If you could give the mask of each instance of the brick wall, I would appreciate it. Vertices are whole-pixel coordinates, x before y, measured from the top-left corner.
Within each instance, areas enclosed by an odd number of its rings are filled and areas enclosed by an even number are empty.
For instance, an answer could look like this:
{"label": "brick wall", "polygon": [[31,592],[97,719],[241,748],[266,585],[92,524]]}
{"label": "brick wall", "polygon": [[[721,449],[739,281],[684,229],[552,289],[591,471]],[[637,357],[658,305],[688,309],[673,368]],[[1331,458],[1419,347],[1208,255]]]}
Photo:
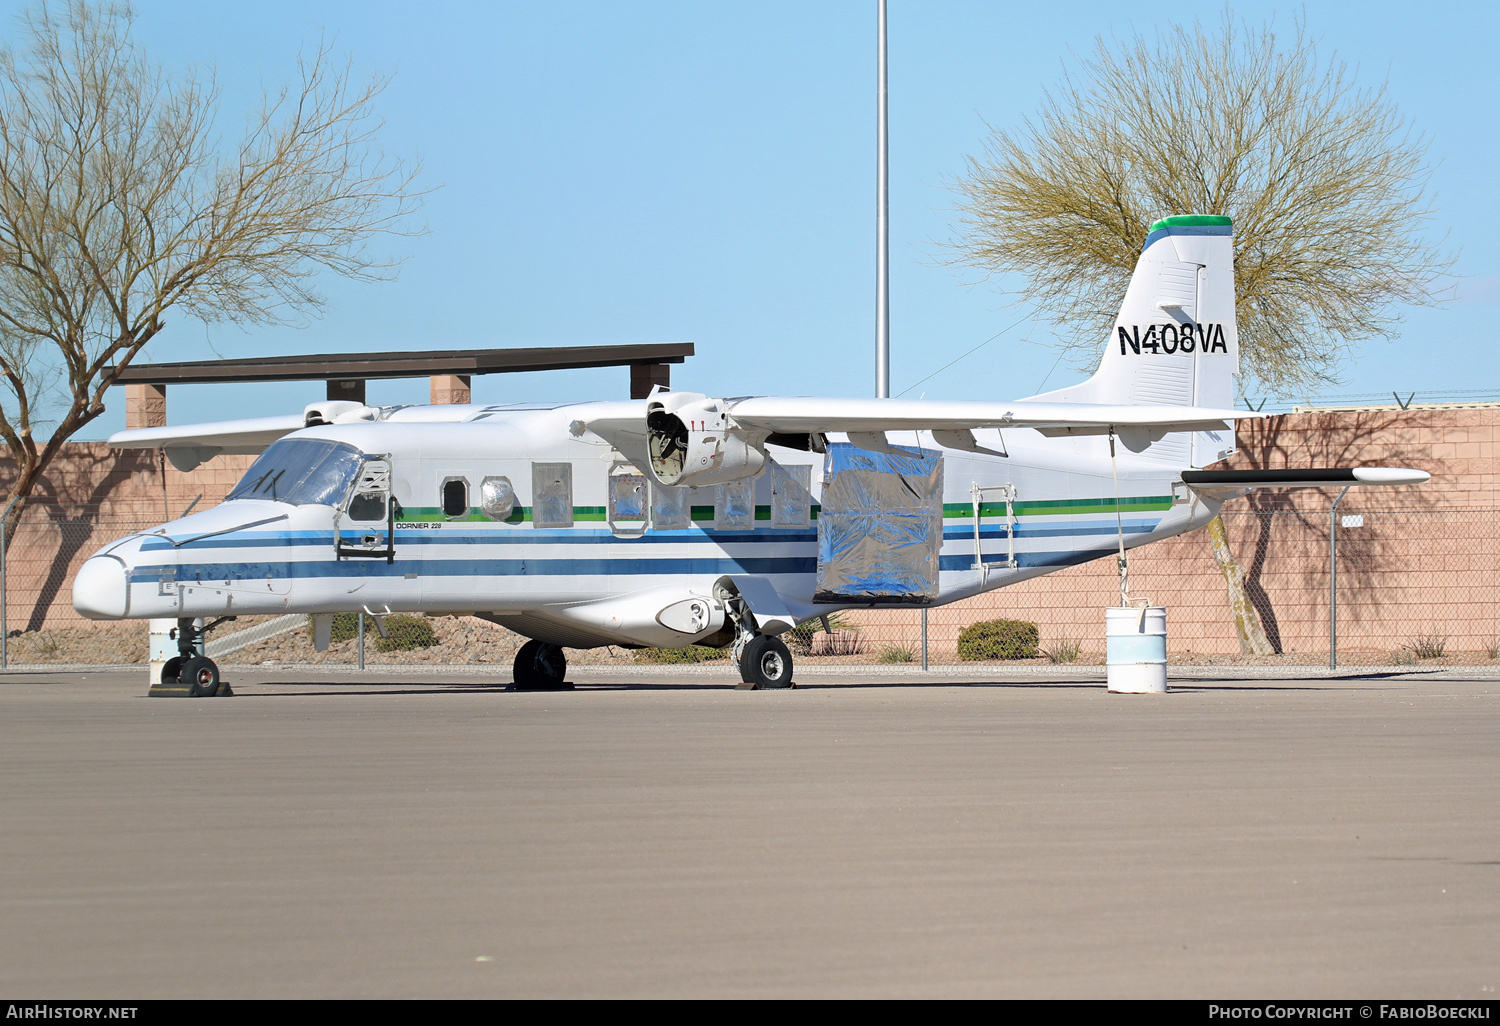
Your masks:
{"label": "brick wall", "polygon": [[[1496,444],[1500,431],[1500,406],[1457,409],[1314,411],[1241,424],[1238,453],[1217,467],[1231,469],[1388,465],[1428,469],[1434,479],[1421,487],[1351,489],[1339,512],[1364,515],[1365,527],[1339,530],[1339,645],[1341,657],[1386,660],[1394,651],[1423,637],[1446,638],[1449,651],[1483,654],[1500,639],[1494,571],[1500,567]],[[1279,651],[1327,659],[1329,608],[1329,510],[1337,490],[1263,490],[1225,504],[1223,515],[1232,551],[1250,575],[1250,592]],[[970,623],[999,617],[1037,622],[1043,649],[1063,640],[1081,641],[1084,656],[1103,657],[1103,607],[1118,603],[1119,585],[1113,558],[1105,558],[928,612],[929,650],[934,662],[955,659],[958,633]],[[1191,655],[1228,656],[1242,652],[1222,575],[1212,556],[1208,535],[1201,531],[1134,550],[1130,556],[1131,592],[1168,608],[1169,649],[1174,659]],[[920,642],[919,611],[859,611],[862,641],[872,655],[887,646],[912,647]]]}
{"label": "brick wall", "polygon": [[[6,626],[9,631],[93,625],[71,609],[72,579],[81,563],[102,545],[133,530],[150,527],[180,515],[200,494],[195,509],[207,509],[222,501],[256,457],[247,455],[221,455],[185,474],[162,462],[156,453],[138,450],[115,450],[102,443],[75,443],[65,446],[32,495],[6,556]],[[0,461],[0,486],[8,489],[15,472],[12,461]]]}

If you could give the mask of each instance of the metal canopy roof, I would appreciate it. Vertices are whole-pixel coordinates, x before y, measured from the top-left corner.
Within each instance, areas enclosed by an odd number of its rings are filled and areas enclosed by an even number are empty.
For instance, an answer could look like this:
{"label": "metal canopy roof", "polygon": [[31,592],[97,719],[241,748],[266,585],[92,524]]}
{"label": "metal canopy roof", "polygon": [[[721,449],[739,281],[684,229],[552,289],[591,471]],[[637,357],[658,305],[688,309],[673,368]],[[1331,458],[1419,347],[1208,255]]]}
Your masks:
{"label": "metal canopy roof", "polygon": [[683,343],[508,349],[471,349],[447,351],[333,354],[129,365],[118,373],[115,384],[166,384],[316,380],[403,378],[448,374],[465,375],[652,364],[681,363],[694,353],[694,343]]}

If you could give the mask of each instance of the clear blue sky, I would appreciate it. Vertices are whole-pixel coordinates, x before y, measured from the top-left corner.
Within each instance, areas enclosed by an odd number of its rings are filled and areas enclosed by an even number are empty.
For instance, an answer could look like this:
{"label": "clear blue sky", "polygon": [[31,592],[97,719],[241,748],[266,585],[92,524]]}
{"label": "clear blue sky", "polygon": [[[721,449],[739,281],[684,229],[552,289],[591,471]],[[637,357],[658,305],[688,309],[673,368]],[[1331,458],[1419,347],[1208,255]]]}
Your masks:
{"label": "clear blue sky", "polygon": [[[380,104],[386,148],[423,159],[433,192],[423,212],[431,233],[393,243],[408,258],[397,281],[377,286],[327,281],[327,313],[306,328],[208,329],[179,315],[147,353],[155,361],[324,352],[695,341],[700,355],[674,370],[674,385],[717,394],[874,394],[875,2],[425,2],[258,1],[252,4],[135,0],[137,34],[167,67],[212,63],[223,88],[221,129],[232,138],[261,86],[291,77],[297,51],[325,32],[363,69],[395,74]],[[1195,10],[1215,22],[1219,9],[1150,2],[948,3],[890,0],[893,393],[1016,321],[995,288],[942,264],[953,199],[945,185],[984,144],[987,123],[1010,126],[1034,110],[1072,52],[1086,52],[1097,33],[1148,31]],[[1461,299],[1441,310],[1412,310],[1400,340],[1369,342],[1345,368],[1344,393],[1500,388],[1492,319],[1500,312],[1495,115],[1500,7],[1477,3],[1399,5],[1377,1],[1292,6],[1242,2],[1231,9],[1253,23],[1272,17],[1288,30],[1301,9],[1311,32],[1373,83],[1383,79],[1411,123],[1431,137],[1437,232],[1460,251]],[[908,394],[939,398],[1011,398],[1077,378],[1049,348],[1025,340],[1029,320]],[[291,411],[321,397],[322,383],[299,386],[200,386],[170,391],[170,423]],[[475,378],[476,401],[612,398],[627,394],[626,370]],[[426,381],[371,383],[373,402],[426,402]],[[123,427],[123,393],[118,390],[108,414],[87,438]]]}

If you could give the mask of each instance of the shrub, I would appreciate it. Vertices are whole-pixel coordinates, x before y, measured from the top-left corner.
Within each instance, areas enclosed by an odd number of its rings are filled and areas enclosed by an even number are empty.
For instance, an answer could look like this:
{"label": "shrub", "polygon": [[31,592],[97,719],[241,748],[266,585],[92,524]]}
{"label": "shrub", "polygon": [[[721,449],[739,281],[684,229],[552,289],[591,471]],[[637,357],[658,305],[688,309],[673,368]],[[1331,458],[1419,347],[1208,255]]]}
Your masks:
{"label": "shrub", "polygon": [[865,642],[858,630],[837,630],[832,633],[825,635],[821,650],[818,654],[826,656],[851,656],[861,654],[865,648]]}
{"label": "shrub", "polygon": [[[806,621],[780,635],[783,641],[795,655],[810,655],[816,634],[823,629],[820,619],[815,618]],[[843,613],[836,612],[828,615],[830,632],[835,635],[841,632],[853,632],[857,635],[859,625],[853,618]],[[840,654],[857,654],[859,647],[856,642],[856,647],[853,652]]]}
{"label": "shrub", "polygon": [[[336,644],[353,640],[358,636],[358,613],[336,613],[333,618],[331,631],[330,644]],[[307,627],[309,638],[315,638],[314,618],[310,615],[307,619]],[[366,626],[373,630],[373,622]]]}
{"label": "shrub", "polygon": [[877,662],[884,664],[905,664],[914,662],[916,657],[915,647],[909,644],[892,644],[884,647],[877,655]]}
{"label": "shrub", "polygon": [[649,647],[637,649],[634,654],[634,661],[639,664],[658,664],[663,665],[694,664],[726,656],[725,650],[698,645],[691,645],[683,648],[657,648]]}
{"label": "shrub", "polygon": [[376,638],[375,649],[380,652],[408,651],[435,646],[438,640],[429,622],[423,617],[404,615],[393,615],[385,618],[386,636]]}
{"label": "shrub", "polygon": [[1035,658],[1038,654],[1039,631],[1035,623],[1022,621],[998,619],[972,624],[961,632],[958,641],[958,654],[961,660],[968,661]]}
{"label": "shrub", "polygon": [[1435,659],[1443,657],[1448,639],[1446,636],[1440,637],[1434,634],[1426,634],[1409,640],[1409,646],[1418,659]]}
{"label": "shrub", "polygon": [[1075,639],[1065,637],[1060,639],[1044,652],[1049,661],[1054,664],[1075,662],[1079,658],[1081,647],[1081,642]]}

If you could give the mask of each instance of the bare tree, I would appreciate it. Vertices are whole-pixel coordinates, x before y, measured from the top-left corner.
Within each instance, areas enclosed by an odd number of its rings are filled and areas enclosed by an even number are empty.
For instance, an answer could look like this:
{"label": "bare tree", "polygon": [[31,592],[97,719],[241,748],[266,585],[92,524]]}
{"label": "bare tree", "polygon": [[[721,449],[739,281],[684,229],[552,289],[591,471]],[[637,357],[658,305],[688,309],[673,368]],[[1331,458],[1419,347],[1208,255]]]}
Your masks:
{"label": "bare tree", "polygon": [[[1093,51],[1046,96],[1037,115],[1015,130],[993,130],[984,157],[969,159],[967,174],[954,184],[960,196],[956,259],[995,274],[1017,272],[1027,281],[1020,295],[1074,333],[1057,342],[1077,363],[1093,363],[1107,338],[1149,226],[1164,215],[1187,213],[1228,215],[1234,222],[1237,319],[1245,381],[1275,394],[1295,394],[1336,380],[1338,359],[1360,340],[1394,333],[1403,304],[1430,304],[1450,260],[1422,236],[1428,218],[1426,141],[1411,131],[1383,86],[1359,87],[1344,62],[1322,58],[1300,24],[1285,47],[1269,24],[1253,31],[1226,14],[1217,33],[1176,25],[1150,39],[1097,39]],[[1230,552],[1221,521],[1210,532],[1246,652],[1272,651],[1242,587],[1243,573]]]}
{"label": "bare tree", "polygon": [[[378,151],[373,106],[387,80],[356,81],[348,64],[334,64],[326,45],[299,62],[300,81],[266,96],[238,144],[222,146],[213,128],[218,96],[211,78],[167,76],[131,38],[131,15],[125,6],[69,0],[64,7],[35,6],[19,18],[24,45],[0,49],[0,381],[0,433],[16,463],[8,528],[13,528],[26,498],[67,439],[103,412],[105,393],[121,370],[163,329],[169,309],[208,322],[292,323],[315,313],[323,302],[314,285],[323,270],[362,281],[389,278],[397,267],[366,249],[377,234],[413,234],[406,221],[420,199],[415,167]],[[40,442],[34,432],[46,422],[57,426]]]}

